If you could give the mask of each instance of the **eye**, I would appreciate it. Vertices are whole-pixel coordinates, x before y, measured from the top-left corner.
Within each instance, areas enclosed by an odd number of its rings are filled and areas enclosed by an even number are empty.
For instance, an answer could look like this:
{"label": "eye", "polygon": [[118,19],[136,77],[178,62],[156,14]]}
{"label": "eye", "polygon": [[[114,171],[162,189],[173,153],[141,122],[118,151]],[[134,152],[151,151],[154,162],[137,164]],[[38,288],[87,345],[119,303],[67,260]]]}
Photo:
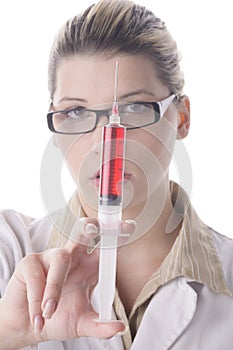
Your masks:
{"label": "eye", "polygon": [[88,111],[83,108],[79,107],[80,108],[77,108],[67,111],[67,115],[69,118],[76,119],[82,118],[87,116],[88,115]]}
{"label": "eye", "polygon": [[151,109],[153,108],[151,104],[149,103],[132,103],[128,104],[123,106],[122,105],[120,110],[122,114],[123,113],[136,113],[136,114],[140,113],[144,113],[149,109],[147,108]]}

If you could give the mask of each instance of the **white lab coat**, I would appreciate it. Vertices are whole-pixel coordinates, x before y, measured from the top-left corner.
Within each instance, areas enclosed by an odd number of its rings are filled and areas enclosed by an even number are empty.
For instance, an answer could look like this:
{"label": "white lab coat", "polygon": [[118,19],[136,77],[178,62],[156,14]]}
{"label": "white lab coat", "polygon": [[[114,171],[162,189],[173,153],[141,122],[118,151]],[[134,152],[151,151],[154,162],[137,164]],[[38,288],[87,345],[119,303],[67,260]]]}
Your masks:
{"label": "white lab coat", "polygon": [[[159,290],[152,299],[146,311],[131,348],[133,350],[233,350],[233,297],[218,295],[214,292],[210,291],[207,287],[188,280],[185,278],[179,278],[170,282]],[[120,337],[115,337],[110,340],[102,340],[90,338],[84,338],[72,341],[59,347],[55,344],[55,348],[39,346],[39,349],[69,350],[73,349],[90,350],[125,350]]]}
{"label": "white lab coat", "polygon": [[[145,313],[131,348],[133,350],[233,350],[233,297],[219,294],[211,290],[206,286],[181,276],[161,287],[153,297]],[[13,259],[17,262],[23,255],[31,251],[43,250],[41,236],[46,245],[52,228],[48,221],[35,221],[12,211],[8,211],[0,216],[0,292],[3,293],[4,287],[14,267],[7,263]],[[109,340],[102,340],[85,337],[66,342],[59,342],[55,341],[42,343],[38,345],[39,350],[120,350],[124,349],[121,337],[117,336]],[[226,282],[231,292],[233,292],[233,241],[213,231],[213,237],[222,266]],[[97,287],[93,297],[93,303],[96,304],[98,289]],[[8,250],[11,245],[13,251]]]}

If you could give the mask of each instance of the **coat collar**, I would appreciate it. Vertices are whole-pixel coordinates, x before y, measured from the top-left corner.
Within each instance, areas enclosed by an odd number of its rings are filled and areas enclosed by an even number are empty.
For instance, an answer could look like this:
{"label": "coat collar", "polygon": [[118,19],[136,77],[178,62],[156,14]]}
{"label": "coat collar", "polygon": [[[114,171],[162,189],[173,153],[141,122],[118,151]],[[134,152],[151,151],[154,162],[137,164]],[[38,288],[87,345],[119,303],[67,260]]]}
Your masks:
{"label": "coat collar", "polygon": [[[183,333],[190,323],[195,313],[197,301],[197,293],[187,282],[189,281],[185,278],[180,278],[169,282],[155,294],[150,303],[150,307],[147,308],[144,315],[143,320],[139,328],[131,348],[133,350],[140,350],[146,348],[161,350],[169,349],[179,336]],[[147,325],[153,325],[153,329],[150,327]]]}

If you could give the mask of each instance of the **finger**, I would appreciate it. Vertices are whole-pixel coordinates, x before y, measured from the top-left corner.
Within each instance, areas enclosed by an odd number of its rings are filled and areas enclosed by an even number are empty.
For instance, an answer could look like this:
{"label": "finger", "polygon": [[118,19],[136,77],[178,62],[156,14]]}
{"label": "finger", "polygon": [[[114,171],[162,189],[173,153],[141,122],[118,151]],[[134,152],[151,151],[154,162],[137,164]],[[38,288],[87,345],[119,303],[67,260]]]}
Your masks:
{"label": "finger", "polygon": [[[41,304],[43,297],[45,285],[46,278],[45,274],[40,258],[40,254],[31,254],[24,258],[21,264],[20,271],[22,275],[24,282],[26,285],[29,315],[32,326],[33,324],[39,330],[38,328],[43,327],[43,324],[38,322],[39,319],[41,319],[42,310],[41,308]],[[35,324],[35,320],[37,320],[36,325]]]}
{"label": "finger", "polygon": [[113,336],[125,331],[127,329],[126,328],[125,324],[121,321],[116,320],[108,322],[102,322],[98,321],[98,314],[93,311],[93,313],[91,310],[91,312],[84,315],[80,319],[78,323],[77,330],[78,337],[79,336],[89,336],[99,338],[105,338],[107,339],[113,337]]}
{"label": "finger", "polygon": [[97,219],[95,218],[84,217],[79,219],[80,227],[80,228],[84,228],[82,230],[85,232],[88,225],[93,225],[94,230],[97,234],[99,231],[99,223]]}
{"label": "finger", "polygon": [[124,220],[126,221],[122,221],[121,226],[121,232],[124,234],[128,234],[129,236],[133,234],[135,232],[137,225],[136,221],[132,220]]}
{"label": "finger", "polygon": [[119,247],[128,243],[131,237],[134,233],[135,232],[137,227],[137,223],[133,220],[126,220],[121,222],[121,235],[119,236],[118,243],[118,247]]}
{"label": "finger", "polygon": [[100,241],[100,226],[98,220],[94,218],[82,218],[81,221],[84,225],[84,234],[85,236],[88,240],[88,251],[87,249],[88,254],[93,254],[93,253],[98,246]]}
{"label": "finger", "polygon": [[85,237],[86,236],[88,239],[92,239],[98,236],[99,234],[100,229],[99,224],[97,219],[93,218],[89,218],[85,217],[86,218],[80,218],[79,222],[80,226],[79,226],[81,231]]}
{"label": "finger", "polygon": [[89,246],[92,240],[94,240],[99,234],[99,227],[98,220],[94,218],[92,218],[84,217],[77,220],[72,230],[69,238],[73,241],[86,246]]}
{"label": "finger", "polygon": [[71,264],[71,258],[69,253],[64,249],[54,249],[49,251],[45,257],[49,266],[47,276],[46,284],[43,298],[42,303],[43,317],[47,319],[51,318],[56,310],[61,294],[63,286],[69,272]]}

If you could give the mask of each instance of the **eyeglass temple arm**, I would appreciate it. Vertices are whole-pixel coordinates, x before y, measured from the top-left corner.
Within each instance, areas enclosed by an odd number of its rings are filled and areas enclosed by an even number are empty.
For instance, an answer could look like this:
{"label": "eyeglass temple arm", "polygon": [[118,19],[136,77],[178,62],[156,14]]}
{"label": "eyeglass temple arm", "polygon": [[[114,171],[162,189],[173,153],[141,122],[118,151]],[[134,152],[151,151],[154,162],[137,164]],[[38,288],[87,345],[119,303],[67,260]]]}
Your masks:
{"label": "eyeglass temple arm", "polygon": [[160,110],[160,114],[162,118],[165,113],[167,109],[173,100],[175,97],[176,99],[176,94],[173,94],[171,95],[165,99],[159,102],[158,103]]}

